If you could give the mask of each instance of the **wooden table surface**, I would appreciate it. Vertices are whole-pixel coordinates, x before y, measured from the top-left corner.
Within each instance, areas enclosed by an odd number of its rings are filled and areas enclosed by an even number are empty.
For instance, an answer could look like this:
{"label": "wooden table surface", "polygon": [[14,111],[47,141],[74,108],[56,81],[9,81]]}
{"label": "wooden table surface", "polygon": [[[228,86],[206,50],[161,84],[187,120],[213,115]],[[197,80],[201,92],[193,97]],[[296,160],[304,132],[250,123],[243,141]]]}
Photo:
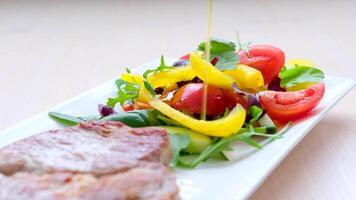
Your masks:
{"label": "wooden table surface", "polygon": [[[0,129],[4,129],[119,75],[125,66],[134,67],[163,54],[168,57],[177,57],[196,48],[197,44],[204,39],[206,27],[206,1],[163,1],[156,1],[8,1],[0,1],[0,72],[1,102]],[[213,5],[213,36],[234,40],[238,29],[243,41],[274,44],[284,50],[288,58],[312,58],[326,74],[356,78],[355,60],[356,56],[356,1],[289,1],[216,1]],[[258,199],[356,199],[356,127],[355,90],[353,90],[328,113],[325,117],[300,143],[276,169],[251,198]]]}

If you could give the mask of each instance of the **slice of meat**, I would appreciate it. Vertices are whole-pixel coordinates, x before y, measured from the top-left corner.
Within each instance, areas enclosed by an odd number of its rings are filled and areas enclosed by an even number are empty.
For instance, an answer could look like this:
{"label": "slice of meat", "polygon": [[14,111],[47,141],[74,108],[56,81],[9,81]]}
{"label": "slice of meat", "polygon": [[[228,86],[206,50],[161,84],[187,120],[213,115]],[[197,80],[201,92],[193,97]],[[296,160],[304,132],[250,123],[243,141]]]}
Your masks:
{"label": "slice of meat", "polygon": [[78,174],[74,175],[69,173],[60,173],[37,175],[39,174],[19,173],[8,177],[0,175],[0,200],[21,200],[25,199],[46,200],[63,200],[67,199],[76,200],[139,200],[171,200],[178,198],[178,189],[176,185],[174,175],[167,170],[166,167],[159,163],[147,163],[121,173],[96,177],[90,174]]}
{"label": "slice of meat", "polygon": [[167,134],[163,129],[151,127],[143,128],[131,128],[119,122],[105,121],[98,121],[96,122],[85,122],[73,127],[45,132],[14,143],[0,150],[0,173],[7,175],[11,175],[18,172],[33,172],[38,174],[47,173],[63,172],[78,173],[91,173],[95,175],[102,175],[120,172],[133,168],[143,161],[161,162],[167,165],[171,158]]}

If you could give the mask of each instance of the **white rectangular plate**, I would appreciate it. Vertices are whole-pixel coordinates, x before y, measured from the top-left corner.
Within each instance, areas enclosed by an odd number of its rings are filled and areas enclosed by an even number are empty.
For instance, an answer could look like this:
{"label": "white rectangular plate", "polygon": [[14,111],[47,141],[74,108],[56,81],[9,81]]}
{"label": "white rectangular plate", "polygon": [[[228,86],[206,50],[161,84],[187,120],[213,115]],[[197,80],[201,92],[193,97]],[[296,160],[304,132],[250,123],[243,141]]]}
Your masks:
{"label": "white rectangular plate", "polygon": [[[239,158],[229,162],[211,162],[205,163],[196,169],[190,170],[177,170],[178,183],[181,190],[180,195],[183,200],[195,200],[208,199],[212,200],[225,199],[247,199],[251,194],[281,161],[326,113],[349,91],[354,87],[355,81],[349,79],[327,76],[325,80],[326,88],[325,96],[312,115],[294,124],[282,139],[270,143],[261,150],[252,152],[245,155],[231,155]],[[114,79],[104,84],[63,103],[49,110],[76,115],[90,115],[97,114],[97,107],[99,103],[105,103],[107,98],[115,96],[116,90],[114,84]],[[46,130],[59,128],[61,126],[49,118],[46,111],[27,120],[0,133],[0,148],[15,141],[22,139]],[[133,73],[141,73],[146,69],[159,66],[159,59],[156,59],[133,70]],[[245,146],[241,145],[239,152],[248,150]],[[166,59],[166,63],[172,63],[176,59]]]}

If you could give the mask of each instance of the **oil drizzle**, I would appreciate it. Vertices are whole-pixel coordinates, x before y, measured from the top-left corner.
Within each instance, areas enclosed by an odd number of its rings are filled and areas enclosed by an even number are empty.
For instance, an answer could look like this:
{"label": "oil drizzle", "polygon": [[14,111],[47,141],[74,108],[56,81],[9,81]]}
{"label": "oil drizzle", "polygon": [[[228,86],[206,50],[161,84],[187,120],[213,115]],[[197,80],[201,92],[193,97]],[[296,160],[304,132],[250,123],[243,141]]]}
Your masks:
{"label": "oil drizzle", "polygon": [[[208,65],[210,62],[210,46],[211,28],[211,20],[212,4],[212,0],[208,0],[208,5],[207,24],[207,31],[205,43],[205,53],[206,67],[208,67]],[[206,120],[207,101],[208,85],[207,83],[204,83],[203,86],[202,104],[201,113],[201,118],[202,120]]]}

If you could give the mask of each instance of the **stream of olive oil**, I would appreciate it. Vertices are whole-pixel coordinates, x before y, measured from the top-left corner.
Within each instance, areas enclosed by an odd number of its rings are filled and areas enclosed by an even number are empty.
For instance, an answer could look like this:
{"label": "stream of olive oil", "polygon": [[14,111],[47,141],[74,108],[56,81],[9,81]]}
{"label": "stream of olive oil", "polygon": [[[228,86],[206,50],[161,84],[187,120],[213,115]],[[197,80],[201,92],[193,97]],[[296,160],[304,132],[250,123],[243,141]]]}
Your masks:
{"label": "stream of olive oil", "polygon": [[[212,0],[206,0],[208,1],[208,5],[207,24],[207,30],[205,44],[205,53],[206,67],[208,67],[208,65],[210,62],[210,48],[211,22],[212,3]],[[207,101],[208,85],[207,83],[204,83],[203,87],[202,104],[201,115],[201,119],[204,120],[206,119]]]}

